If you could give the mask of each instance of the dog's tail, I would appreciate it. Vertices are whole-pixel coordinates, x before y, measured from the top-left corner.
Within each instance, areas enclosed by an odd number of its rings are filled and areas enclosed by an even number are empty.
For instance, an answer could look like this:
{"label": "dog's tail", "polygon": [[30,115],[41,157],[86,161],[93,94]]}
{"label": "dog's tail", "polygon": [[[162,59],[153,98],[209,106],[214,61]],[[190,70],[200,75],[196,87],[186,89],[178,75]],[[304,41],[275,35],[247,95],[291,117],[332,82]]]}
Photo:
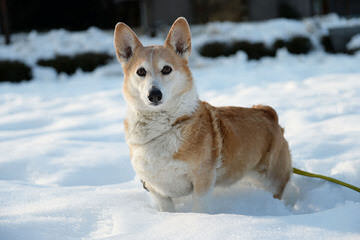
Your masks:
{"label": "dog's tail", "polygon": [[257,109],[258,109],[263,111],[266,115],[269,118],[278,124],[278,116],[276,112],[272,107],[265,105],[255,105],[251,107]]}

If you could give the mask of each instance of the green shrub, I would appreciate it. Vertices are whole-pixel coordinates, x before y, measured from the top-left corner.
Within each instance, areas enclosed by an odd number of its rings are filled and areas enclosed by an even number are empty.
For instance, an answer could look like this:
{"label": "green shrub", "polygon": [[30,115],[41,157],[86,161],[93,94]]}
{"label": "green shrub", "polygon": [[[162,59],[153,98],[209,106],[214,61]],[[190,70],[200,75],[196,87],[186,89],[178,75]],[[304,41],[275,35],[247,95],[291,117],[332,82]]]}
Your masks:
{"label": "green shrub", "polygon": [[113,57],[105,53],[97,53],[87,52],[89,53],[84,53],[75,55],[74,58],[74,62],[78,64],[81,69],[86,72],[90,72],[97,68],[98,66],[102,66],[107,64]]}
{"label": "green shrub", "polygon": [[74,73],[77,69],[81,69],[83,71],[88,72],[92,71],[99,66],[107,64],[113,57],[105,53],[100,53],[86,52],[88,53],[83,53],[72,56],[58,55],[54,58],[50,59],[39,59],[37,62],[38,65],[48,67],[53,67],[56,71],[58,73],[64,72],[70,75]]}
{"label": "green shrub", "polygon": [[232,55],[236,53],[237,52],[233,50],[230,45],[222,42],[211,42],[209,43],[205,43],[199,50],[200,55],[207,57],[214,58],[222,56],[228,56]]}
{"label": "green shrub", "polygon": [[356,52],[360,51],[360,46],[359,48],[355,48],[350,50],[347,50],[346,54],[347,53],[351,55],[355,54]]}
{"label": "green shrub", "polygon": [[265,56],[275,56],[275,50],[268,48],[262,43],[253,43],[246,41],[236,41],[231,43],[215,42],[206,43],[200,48],[199,52],[201,56],[215,58],[221,56],[229,56],[234,54],[238,51],[244,51],[247,55],[249,59],[259,59]]}
{"label": "green shrub", "polygon": [[289,52],[295,54],[306,54],[312,50],[313,46],[309,38],[302,36],[295,36],[287,41],[280,39],[276,40],[271,47],[264,46],[266,45],[260,42],[254,43],[248,41],[240,40],[229,43],[219,42],[215,42],[205,43],[199,50],[200,55],[207,57],[215,58],[221,56],[227,56],[235,54],[237,51],[241,51],[245,52],[250,60],[253,59],[257,60],[265,56],[270,57],[276,57],[276,51],[281,48],[286,47]]}
{"label": "green shrub", "polygon": [[68,56],[59,55],[52,59],[39,59],[37,62],[38,65],[48,67],[52,67],[58,72],[56,73],[64,72],[68,74],[72,74],[76,71],[77,67],[69,56]]}
{"label": "green shrub", "polygon": [[309,38],[308,37],[300,36],[294,36],[288,41],[287,41],[285,45],[287,49],[290,53],[297,54],[306,54],[310,52],[313,48],[313,46]]}
{"label": "green shrub", "polygon": [[359,51],[360,49],[354,49],[342,51],[336,51],[331,41],[329,36],[327,35],[325,35],[321,37],[320,42],[324,50],[328,53],[334,54],[339,53],[347,54],[352,55],[357,51]]}
{"label": "green shrub", "polygon": [[278,51],[277,50],[285,47],[286,45],[286,41],[282,39],[276,39],[272,45],[272,49],[273,47],[274,51]]}
{"label": "green shrub", "polygon": [[275,51],[273,51],[273,49],[268,48],[262,43],[253,43],[246,41],[237,41],[232,44],[233,50],[234,51],[244,51],[247,55],[249,60],[250,59],[255,59],[257,60],[263,57],[268,56],[274,57],[275,55]]}
{"label": "green shrub", "polygon": [[329,36],[327,35],[325,35],[321,37],[320,42],[323,47],[324,50],[329,53],[335,53],[335,50],[332,44]]}
{"label": "green shrub", "polygon": [[9,82],[18,83],[22,81],[28,81],[32,79],[32,72],[31,68],[22,62],[18,61],[17,61],[0,60],[0,82]]}

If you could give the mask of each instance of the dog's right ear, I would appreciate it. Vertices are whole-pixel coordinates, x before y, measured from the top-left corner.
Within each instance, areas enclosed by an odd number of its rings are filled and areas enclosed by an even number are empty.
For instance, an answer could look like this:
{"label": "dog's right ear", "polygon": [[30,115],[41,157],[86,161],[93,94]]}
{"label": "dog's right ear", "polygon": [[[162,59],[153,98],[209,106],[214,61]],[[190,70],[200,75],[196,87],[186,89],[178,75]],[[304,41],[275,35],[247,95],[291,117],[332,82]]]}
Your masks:
{"label": "dog's right ear", "polygon": [[116,50],[116,54],[119,61],[123,64],[127,63],[129,60],[133,55],[136,49],[142,47],[142,45],[135,33],[125,24],[121,22],[120,22],[116,24],[114,34],[114,45]]}

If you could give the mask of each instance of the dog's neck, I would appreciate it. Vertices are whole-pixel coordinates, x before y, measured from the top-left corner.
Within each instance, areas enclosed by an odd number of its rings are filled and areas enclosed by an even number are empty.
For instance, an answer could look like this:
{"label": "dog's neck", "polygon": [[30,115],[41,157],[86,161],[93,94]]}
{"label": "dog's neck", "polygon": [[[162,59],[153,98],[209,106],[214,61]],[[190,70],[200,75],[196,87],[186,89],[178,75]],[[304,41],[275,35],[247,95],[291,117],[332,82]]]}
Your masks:
{"label": "dog's neck", "polygon": [[168,105],[166,108],[159,111],[141,111],[130,108],[128,109],[127,118],[129,128],[128,131],[128,136],[127,136],[129,143],[136,144],[145,144],[154,139],[170,131],[174,126],[177,122],[177,120],[185,116],[191,116],[196,110],[199,104],[199,100],[196,89],[193,85],[192,89],[178,97],[173,103]]}

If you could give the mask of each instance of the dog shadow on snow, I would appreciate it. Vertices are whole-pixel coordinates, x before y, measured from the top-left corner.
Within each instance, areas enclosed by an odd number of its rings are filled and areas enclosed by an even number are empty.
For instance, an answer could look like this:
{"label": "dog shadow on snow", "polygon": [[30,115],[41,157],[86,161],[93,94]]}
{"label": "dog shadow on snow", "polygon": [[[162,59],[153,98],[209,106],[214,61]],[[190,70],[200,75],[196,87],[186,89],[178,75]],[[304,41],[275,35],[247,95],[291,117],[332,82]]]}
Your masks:
{"label": "dog shadow on snow", "polygon": [[[282,200],[274,199],[271,193],[262,188],[250,178],[246,178],[231,186],[226,188],[216,187],[207,201],[208,206],[206,212],[210,214],[235,214],[253,216],[282,216],[298,214],[306,214],[318,212],[334,208],[339,205],[343,204],[347,201],[360,202],[360,197],[358,193],[349,189],[318,179],[305,178],[301,176],[293,176],[285,190]],[[191,196],[175,199],[176,208],[177,212],[192,212],[192,203]]]}

